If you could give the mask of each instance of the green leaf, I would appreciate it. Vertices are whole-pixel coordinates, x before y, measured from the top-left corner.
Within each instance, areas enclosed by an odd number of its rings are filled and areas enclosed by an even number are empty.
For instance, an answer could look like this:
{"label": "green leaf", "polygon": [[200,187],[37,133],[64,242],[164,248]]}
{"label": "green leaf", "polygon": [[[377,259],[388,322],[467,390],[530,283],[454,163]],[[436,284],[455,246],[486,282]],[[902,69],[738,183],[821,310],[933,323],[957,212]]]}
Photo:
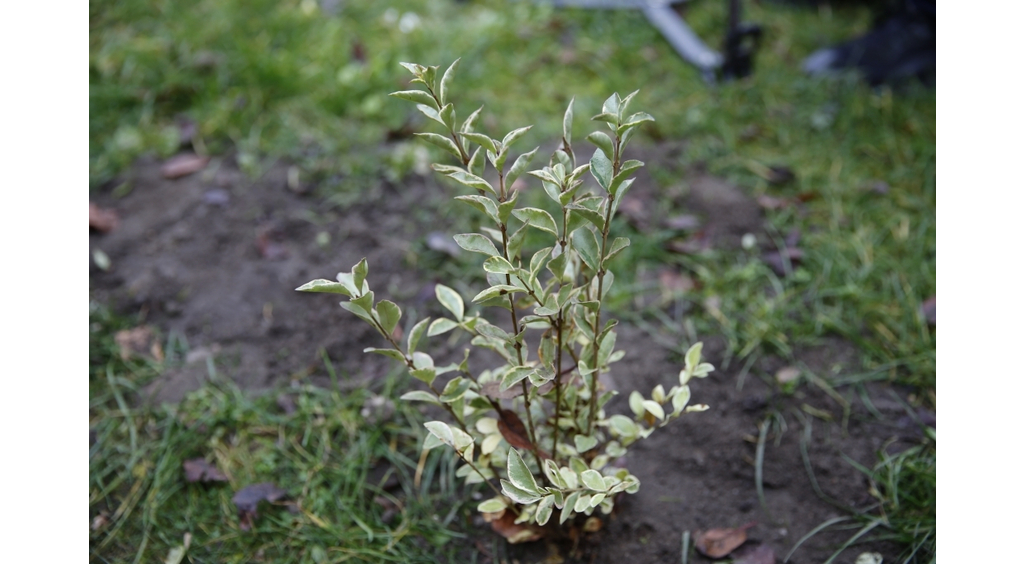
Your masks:
{"label": "green leaf", "polygon": [[498,204],[498,209],[499,223],[506,224],[511,213],[515,208],[516,202],[519,192],[517,191],[513,191],[511,197],[504,202]]}
{"label": "green leaf", "polygon": [[444,125],[444,122],[441,118],[437,110],[430,106],[422,104],[417,104],[416,108],[427,117],[432,120]]}
{"label": "green leaf", "polygon": [[630,160],[625,162],[620,169],[620,172],[613,179],[609,191],[613,196],[618,192],[619,188],[627,179],[633,171],[643,166],[643,162],[636,160]]}
{"label": "green leaf", "polygon": [[512,336],[501,328],[482,320],[474,327],[477,333],[485,337],[499,340],[503,342],[508,342],[511,340]]}
{"label": "green leaf", "polygon": [[367,275],[368,275],[368,264],[366,258],[362,258],[352,269],[353,281],[355,288],[362,288]]}
{"label": "green leaf", "polygon": [[561,511],[559,523],[562,524],[572,516],[576,504],[582,492],[576,491],[571,494],[566,498]]}
{"label": "green leaf", "polygon": [[532,128],[532,125],[514,130],[508,133],[503,139],[501,143],[503,151],[507,150],[510,146]]}
{"label": "green leaf", "polygon": [[454,447],[455,445],[452,430],[447,423],[440,421],[430,421],[424,423],[424,427],[434,436],[438,438],[443,444]]}
{"label": "green leaf", "polygon": [[609,96],[604,102],[602,106],[602,112],[611,114],[618,115],[620,111],[621,100],[617,92]]}
{"label": "green leaf", "polygon": [[528,174],[536,177],[557,187],[560,187],[561,181],[553,174],[549,168],[544,169],[529,171]]}
{"label": "green leaf", "polygon": [[438,405],[441,405],[437,398],[433,394],[420,390],[412,391],[403,394],[400,398],[401,400],[410,401],[421,401]]}
{"label": "green leaf", "polygon": [[399,351],[394,349],[376,348],[372,347],[368,347],[363,350],[364,353],[376,353],[384,355],[404,363],[406,359],[405,355]]}
{"label": "green leaf", "polygon": [[635,90],[624,98],[622,98],[619,104],[618,113],[620,116],[627,110],[630,103],[639,91],[640,90]]}
{"label": "green leaf", "polygon": [[563,139],[566,145],[571,145],[571,140],[573,113],[574,96],[568,105],[568,106],[563,118]]}
{"label": "green leaf", "polygon": [[477,510],[482,513],[495,513],[503,510],[506,508],[506,504],[503,498],[499,497],[496,497],[489,499],[482,502],[478,505]]}
{"label": "green leaf", "polygon": [[566,208],[571,210],[579,215],[595,226],[598,230],[603,232],[605,224],[604,216],[597,212],[577,204],[569,204]]}
{"label": "green leaf", "polygon": [[458,323],[446,318],[438,318],[431,323],[427,333],[429,337],[440,335],[448,332],[459,326]]}
{"label": "green leaf", "polygon": [[516,260],[519,255],[527,233],[528,226],[523,225],[510,236],[508,240],[507,249],[508,255],[512,260]]}
{"label": "green leaf", "polygon": [[499,223],[497,207],[493,200],[487,197],[478,195],[467,195],[463,196],[457,196],[455,199],[466,203],[483,212],[489,216],[495,223]]}
{"label": "green leaf", "polygon": [[475,125],[479,118],[484,107],[483,105],[469,115],[461,127],[461,131],[464,133],[473,132],[475,127]]}
{"label": "green leaf", "polygon": [[683,385],[677,389],[672,398],[673,412],[674,416],[680,414],[684,408],[685,408],[691,397],[691,391],[687,385]]}
{"label": "green leaf", "polygon": [[535,493],[539,492],[538,486],[532,473],[520,454],[514,447],[509,449],[507,464],[507,474],[510,481],[517,487],[530,492]]}
{"label": "green leaf", "polygon": [[479,133],[463,132],[461,135],[479,145],[486,150],[496,152],[494,142],[489,136]]}
{"label": "green leaf", "polygon": [[438,106],[436,100],[427,92],[420,90],[409,90],[403,91],[393,92],[388,95],[390,96],[420,104],[422,104],[438,110]]}
{"label": "green leaf", "polygon": [[535,519],[538,525],[542,526],[546,524],[549,520],[553,511],[553,506],[555,499],[555,495],[548,495],[541,499],[535,514]]}
{"label": "green leaf", "polygon": [[461,297],[456,291],[449,287],[441,284],[435,284],[435,294],[439,302],[454,315],[456,320],[462,322],[464,315],[464,303]]}
{"label": "green leaf", "polygon": [[525,490],[505,479],[500,479],[500,483],[502,487],[502,493],[517,503],[528,505],[533,503],[542,498],[539,492],[533,492]]}
{"label": "green leaf", "polygon": [[439,398],[443,403],[450,403],[462,397],[470,387],[471,381],[460,376],[457,376],[448,382]]}
{"label": "green leaf", "polygon": [[584,485],[588,488],[595,491],[605,491],[606,489],[603,477],[597,470],[589,469],[581,472],[581,479]]}
{"label": "green leaf", "polygon": [[598,148],[595,152],[590,162],[591,166],[590,172],[602,187],[608,190],[611,185],[613,173],[613,166],[611,161],[607,158],[602,150]]}
{"label": "green leaf", "polygon": [[503,378],[501,385],[501,391],[505,391],[507,390],[529,376],[535,369],[524,366],[517,366],[509,370]]}
{"label": "green leaf", "polygon": [[620,435],[624,437],[634,437],[639,433],[639,428],[634,421],[623,415],[613,415],[609,420],[609,425],[612,430],[616,431]]}
{"label": "green leaf", "polygon": [[495,285],[484,290],[477,294],[471,301],[475,303],[511,293],[520,292],[525,292],[525,289],[510,285]]}
{"label": "green leaf", "polygon": [[611,113],[604,112],[591,118],[592,121],[599,121],[608,123],[613,128],[617,125],[618,121],[618,115]]}
{"label": "green leaf", "polygon": [[588,267],[597,272],[600,266],[600,253],[597,239],[594,233],[588,228],[581,228],[572,233],[572,239],[574,247]]}
{"label": "green leaf", "polygon": [[513,211],[513,215],[518,219],[529,225],[558,237],[558,231],[556,223],[550,214],[543,209],[526,207],[519,209]]}
{"label": "green leaf", "polygon": [[455,142],[451,139],[438,134],[427,132],[429,133],[415,133],[414,135],[451,153],[461,161],[462,156]]}
{"label": "green leaf", "polygon": [[643,400],[642,404],[646,410],[660,420],[664,420],[665,414],[662,406],[653,400]]}
{"label": "green leaf", "polygon": [[430,318],[425,318],[414,325],[410,331],[407,340],[407,353],[412,354],[416,349],[430,321]]}
{"label": "green leaf", "polygon": [[296,288],[296,291],[320,293],[329,293],[342,294],[348,296],[352,295],[349,289],[343,284],[323,279],[316,279]]}
{"label": "green leaf", "polygon": [[508,274],[516,272],[516,267],[514,266],[501,256],[492,256],[484,261],[483,266],[484,270],[487,272],[499,274]]}
{"label": "green leaf", "polygon": [[401,317],[401,308],[389,300],[382,300],[376,305],[376,310],[381,323],[385,330],[386,337],[392,334]]}
{"label": "green leaf", "polygon": [[581,494],[574,504],[574,509],[577,513],[581,513],[586,511],[590,506],[591,494]]}
{"label": "green leaf", "polygon": [[612,139],[608,135],[603,132],[594,132],[587,136],[586,140],[589,141],[598,147],[602,151],[610,162],[614,158],[614,147]]}
{"label": "green leaf", "polygon": [[612,259],[624,249],[630,245],[630,239],[623,237],[616,237],[609,247],[607,255],[605,257],[605,261]]}
{"label": "green leaf", "polygon": [[479,253],[489,256],[496,256],[500,254],[491,240],[483,235],[476,233],[470,233],[466,234],[455,234],[454,239],[459,246],[467,251]]}
{"label": "green leaf", "polygon": [[635,178],[630,178],[622,182],[622,183],[616,190],[615,194],[613,196],[613,215],[617,210],[624,196],[635,181]]}
{"label": "green leaf", "polygon": [[438,114],[444,125],[450,130],[454,131],[456,128],[456,116],[453,104],[449,103],[441,108],[438,112]]}
{"label": "green leaf", "polygon": [[[494,189],[489,182],[478,176],[464,172],[459,171],[450,174],[447,176],[466,186],[479,190],[488,192],[492,194],[497,195]],[[454,148],[454,143],[451,144]]]}
{"label": "green leaf", "polygon": [[441,104],[447,104],[447,94],[456,69],[461,59],[459,58],[454,61],[448,68],[443,75],[438,88]]}
{"label": "green leaf", "polygon": [[339,305],[357,316],[372,325],[374,324],[374,320],[370,313],[360,306],[354,305],[352,301],[347,302],[340,302]]}
{"label": "green leaf", "polygon": [[467,167],[468,172],[478,176],[483,174],[486,162],[485,157],[485,151],[478,146],[473,152]]}
{"label": "green leaf", "polygon": [[523,172],[532,160],[539,148],[539,147],[531,151],[520,155],[514,162],[505,177],[506,185],[510,187]]}
{"label": "green leaf", "polygon": [[543,470],[549,481],[556,487],[566,489],[567,485],[560,474],[556,463],[550,459],[545,459],[543,463]]}
{"label": "green leaf", "polygon": [[578,435],[574,435],[574,442],[576,449],[580,454],[594,448],[598,444],[598,440],[592,436]]}
{"label": "green leaf", "polygon": [[633,390],[628,399],[630,408],[637,417],[639,417],[643,415],[645,411],[643,404],[644,399],[642,395],[639,391]]}

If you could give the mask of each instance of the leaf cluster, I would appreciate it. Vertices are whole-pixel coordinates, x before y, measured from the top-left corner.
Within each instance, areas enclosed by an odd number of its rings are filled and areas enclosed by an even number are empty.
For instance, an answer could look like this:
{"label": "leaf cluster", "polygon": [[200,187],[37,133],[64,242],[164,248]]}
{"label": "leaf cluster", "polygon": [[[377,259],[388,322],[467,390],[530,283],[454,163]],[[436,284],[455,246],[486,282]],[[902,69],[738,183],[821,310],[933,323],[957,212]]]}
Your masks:
{"label": "leaf cluster", "polygon": [[[687,412],[706,410],[707,405],[690,405],[690,379],[706,377],[714,368],[701,360],[700,342],[687,351],[678,384],[667,391],[658,384],[647,397],[634,390],[628,399],[633,416],[605,414],[604,406],[616,393],[602,388],[598,377],[626,354],[616,348],[616,321],[603,316],[605,298],[615,279],[609,264],[631,244],[627,238],[608,236],[615,213],[643,162],[623,158],[625,147],[640,126],[653,119],[648,113],[628,111],[637,93],[610,96],[592,121],[604,124],[607,131],[595,131],[585,138],[596,147],[588,162],[579,163],[572,144],[573,101],[564,112],[561,142],[543,168],[528,170],[539,148],[512,155],[513,146],[531,127],[520,127],[497,139],[476,130],[482,107],[460,122],[449,94],[458,59],[441,74],[439,67],[402,63],[422,89],[393,92],[392,96],[415,103],[416,109],[440,127],[442,133],[417,133],[420,138],[449,152],[457,164],[433,164],[433,169],[471,191],[455,198],[483,214],[492,223],[478,232],[454,235],[456,243],[467,251],[484,255],[482,267],[488,285],[469,300],[473,310],[453,288],[437,283],[434,294],[451,317],[420,320],[407,331],[404,344],[394,337],[403,312],[394,302],[376,299],[368,284],[366,259],[333,281],[318,279],[301,286],[298,291],[337,293],[350,297],[340,305],[373,326],[391,347],[365,349],[401,361],[426,388],[405,393],[401,399],[437,404],[448,412],[451,422],[431,421],[425,424],[429,434],[422,448],[451,447],[464,463],[456,474],[468,483],[487,483],[497,495],[478,506],[486,514],[512,510],[520,521],[545,525],[557,508],[561,524],[578,513],[611,512],[616,494],[637,492],[639,479],[616,465],[631,444]],[[417,349],[423,339],[457,330],[470,334],[470,345],[498,353],[505,363],[477,372],[470,368],[470,349],[461,362],[438,367],[430,355]],[[520,192],[510,187],[519,178],[534,178],[557,208],[557,212],[517,205]],[[523,251],[528,231],[538,230],[551,244],[532,253]],[[504,310],[508,323],[493,323],[480,313],[489,307]]]}

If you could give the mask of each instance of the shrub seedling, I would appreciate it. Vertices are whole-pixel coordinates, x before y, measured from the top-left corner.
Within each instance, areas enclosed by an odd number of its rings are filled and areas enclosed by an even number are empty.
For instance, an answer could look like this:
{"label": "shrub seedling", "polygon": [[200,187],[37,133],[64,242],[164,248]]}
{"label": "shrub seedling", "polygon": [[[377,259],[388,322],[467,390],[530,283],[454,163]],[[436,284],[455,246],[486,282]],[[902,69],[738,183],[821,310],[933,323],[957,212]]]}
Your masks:
{"label": "shrub seedling", "polygon": [[[444,132],[416,134],[452,154],[459,165],[434,164],[432,169],[473,190],[455,198],[487,216],[493,226],[453,237],[461,249],[486,256],[482,265],[488,285],[469,301],[481,308],[502,308],[508,325],[500,326],[467,309],[462,296],[447,285],[436,284],[436,298],[452,316],[418,321],[408,332],[404,344],[394,336],[402,315],[400,307],[388,300],[376,301],[367,281],[368,267],[365,258],[335,281],[318,279],[301,286],[298,291],[336,293],[350,297],[339,305],[373,326],[391,347],[365,349],[401,361],[427,389],[406,392],[401,399],[437,404],[449,413],[450,421],[428,421],[424,450],[446,444],[464,463],[456,473],[468,484],[486,482],[496,495],[477,506],[484,513],[514,512],[516,523],[546,524],[557,510],[560,525],[580,513],[611,512],[617,493],[635,493],[641,484],[626,468],[615,467],[630,445],[687,412],[707,410],[707,405],[690,405],[690,379],[706,377],[714,368],[701,360],[701,342],[689,347],[677,384],[667,391],[659,383],[647,397],[634,390],[628,398],[634,417],[605,414],[604,405],[616,392],[603,390],[598,377],[625,354],[616,348],[616,321],[605,318],[602,305],[615,277],[608,265],[630,245],[626,237],[609,238],[609,230],[619,204],[635,179],[630,176],[644,163],[623,159],[624,149],[640,125],[654,119],[645,112],[626,112],[636,93],[610,96],[593,120],[606,124],[608,131],[596,131],[585,138],[597,147],[589,161],[579,166],[572,144],[573,101],[564,113],[562,143],[542,169],[527,170],[539,148],[518,155],[507,167],[512,147],[530,128],[518,128],[498,140],[475,130],[482,107],[459,123],[449,94],[458,59],[440,76],[436,66],[401,63],[425,89],[395,92],[391,95],[415,103],[418,110],[442,127]],[[471,334],[471,345],[496,352],[505,364],[477,372],[470,370],[468,348],[462,362],[438,367],[430,355],[418,349],[424,339],[457,330]],[[519,192],[510,186],[525,173],[537,180],[558,209],[554,215],[540,208],[516,206]],[[551,245],[530,254],[523,250],[525,236],[530,229],[544,233]],[[496,181],[484,179],[487,162],[492,166]],[[598,186],[584,186],[587,172]],[[445,383],[438,382],[442,375],[452,375]]]}

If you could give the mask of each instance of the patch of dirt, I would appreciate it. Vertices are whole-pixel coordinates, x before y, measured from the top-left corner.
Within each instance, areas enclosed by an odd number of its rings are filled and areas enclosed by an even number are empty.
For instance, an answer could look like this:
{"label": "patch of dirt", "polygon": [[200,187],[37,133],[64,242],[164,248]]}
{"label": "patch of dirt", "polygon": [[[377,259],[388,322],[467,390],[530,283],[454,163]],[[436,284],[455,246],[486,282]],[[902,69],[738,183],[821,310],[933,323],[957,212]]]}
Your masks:
{"label": "patch of dirt", "polygon": [[[141,160],[127,175],[133,190],[121,198],[97,193],[96,205],[115,211],[121,222],[109,233],[90,232],[90,255],[101,249],[110,259],[109,269],[90,266],[90,297],[141,319],[188,346],[188,354],[144,391],[150,401],[175,403],[209,377],[210,360],[218,359],[218,369],[245,390],[265,390],[285,386],[294,379],[329,386],[319,350],[324,350],[340,371],[342,386],[368,386],[394,368],[387,358],[362,353],[364,347],[381,345],[367,325],[341,309],[329,295],[295,293],[294,288],[314,278],[327,278],[367,256],[375,292],[422,316],[442,314],[433,297],[432,282],[416,270],[428,248],[421,243],[429,231],[444,231],[451,198],[430,179],[410,178],[399,187],[385,183],[367,188],[366,203],[340,210],[288,189],[287,166],[275,165],[255,182],[241,174],[230,158],[215,159],[201,172],[171,180],[162,176],[159,161]],[[682,532],[758,523],[747,533],[754,542],[768,543],[780,562],[798,539],[828,519],[844,514],[815,494],[800,451],[805,424],[811,427],[807,456],[822,491],[838,503],[861,508],[871,504],[866,479],[838,453],[871,467],[884,440],[897,435],[913,440],[914,429],[895,424],[905,414],[887,386],[868,386],[865,391],[881,418],[875,417],[850,389],[838,390],[851,407],[847,418],[838,400],[818,386],[805,385],[786,395],[772,377],[786,362],[769,356],[753,366],[740,387],[739,362],[693,384],[693,402],[710,404],[710,411],[690,415],[632,447],[628,466],[643,483],[638,495],[624,496],[601,530],[577,542],[548,547],[542,542],[508,548],[508,554],[522,562],[541,562],[556,553],[569,561],[679,563]],[[710,244],[733,247],[744,233],[763,233],[759,208],[742,189],[705,174],[678,171],[686,188],[668,197],[681,206],[675,213],[697,213],[710,231]],[[611,377],[621,394],[607,408],[624,412],[629,391],[639,389],[646,395],[656,383],[672,386],[683,360],[638,328],[620,324],[619,347],[629,353]],[[857,349],[840,339],[825,339],[817,346],[797,351],[797,359],[819,376],[859,371]],[[816,534],[789,561],[800,564],[823,562],[854,530]],[[764,503],[760,501],[754,478],[759,424],[771,420],[763,461]],[[644,172],[632,195],[653,212],[657,196],[654,181]],[[862,551],[876,551],[893,562],[898,548],[884,543],[867,543],[848,550],[839,561],[851,561]],[[718,366],[725,352],[721,340],[705,335],[705,356]],[[650,151],[647,167],[667,166],[672,151]]]}

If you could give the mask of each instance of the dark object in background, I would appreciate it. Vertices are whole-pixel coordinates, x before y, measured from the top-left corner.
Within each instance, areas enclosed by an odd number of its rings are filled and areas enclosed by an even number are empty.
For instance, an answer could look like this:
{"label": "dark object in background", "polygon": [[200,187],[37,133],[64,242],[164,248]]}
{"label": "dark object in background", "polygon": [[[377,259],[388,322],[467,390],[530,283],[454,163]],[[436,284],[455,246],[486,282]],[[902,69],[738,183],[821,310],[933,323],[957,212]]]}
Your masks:
{"label": "dark object in background", "polygon": [[555,6],[600,9],[640,9],[651,24],[660,31],[664,38],[683,59],[699,69],[707,83],[712,84],[719,78],[726,80],[748,76],[753,72],[753,56],[759,45],[762,30],[759,25],[740,22],[741,0],[730,0],[730,16],[724,44],[724,53],[718,53],[706,45],[671,6],[687,0],[547,0]]}
{"label": "dark object in background", "polygon": [[904,0],[897,10],[883,16],[869,33],[836,46],[819,50],[809,56],[803,63],[803,70],[812,75],[821,75],[845,69],[857,69],[871,85],[892,84],[915,78],[934,87],[936,63],[936,0]]}

